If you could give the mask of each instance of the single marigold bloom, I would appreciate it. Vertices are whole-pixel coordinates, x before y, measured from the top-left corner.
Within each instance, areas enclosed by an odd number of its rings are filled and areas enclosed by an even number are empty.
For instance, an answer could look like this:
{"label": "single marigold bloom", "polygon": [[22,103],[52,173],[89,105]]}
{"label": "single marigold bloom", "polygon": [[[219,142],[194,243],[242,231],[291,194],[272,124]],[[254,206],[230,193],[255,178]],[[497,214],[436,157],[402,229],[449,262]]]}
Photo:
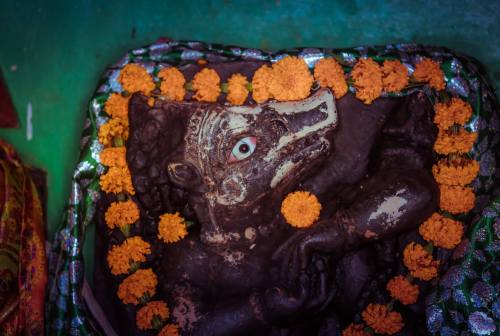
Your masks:
{"label": "single marigold bloom", "polygon": [[318,81],[319,85],[323,88],[327,87],[332,89],[334,93],[336,98],[339,99],[344,96],[348,92],[348,88],[343,69],[341,65],[333,58],[323,58],[318,61],[315,65],[314,70],[314,78]]}
{"label": "single marigold bloom", "polygon": [[362,313],[362,317],[365,322],[377,333],[390,335],[394,334],[398,332],[402,329],[404,325],[401,314],[397,312],[388,310],[387,306],[379,304],[369,304]]}
{"label": "single marigold bloom", "polygon": [[433,175],[437,183],[448,185],[457,185],[464,186],[471,183],[477,176],[480,168],[479,164],[477,161],[461,157],[456,159],[441,159],[432,169]]}
{"label": "single marigold bloom", "polygon": [[176,324],[166,324],[158,334],[158,336],[180,336],[179,329]]}
{"label": "single marigold bloom", "polygon": [[461,126],[465,125],[472,115],[472,109],[471,105],[467,102],[459,98],[454,97],[447,103],[436,103],[434,107],[435,111],[434,122],[440,129],[445,130],[454,125],[457,124]]}
{"label": "single marigold bloom", "polygon": [[100,160],[103,165],[109,167],[124,167],[127,165],[126,160],[126,148],[122,146],[123,147],[111,147],[103,149],[100,154]]}
{"label": "single marigold bloom", "polygon": [[372,334],[364,330],[364,328],[365,328],[363,324],[357,324],[351,323],[347,328],[342,331],[342,336],[371,336]]}
{"label": "single marigold bloom", "polygon": [[403,252],[403,260],[405,265],[409,270],[412,276],[419,279],[427,281],[437,276],[438,271],[439,261],[433,259],[432,255],[427,251],[419,244],[412,242],[406,246]]}
{"label": "single marigold bloom", "polygon": [[445,87],[444,74],[440,67],[440,64],[426,57],[424,57],[418,64],[417,62],[413,75],[414,79],[418,82],[427,82],[432,87],[438,90],[443,90]]}
{"label": "single marigold bloom", "polygon": [[169,310],[165,302],[161,301],[152,301],[140,309],[138,311],[136,315],[136,323],[137,327],[141,330],[148,330],[154,328],[153,323],[155,316],[159,322],[163,322],[169,318],[170,314]]}
{"label": "single marigold bloom", "polygon": [[380,66],[375,61],[370,58],[360,58],[351,71],[351,76],[354,81],[354,85],[356,89],[356,97],[366,104],[370,104],[382,94],[382,74]]}
{"label": "single marigold bloom", "polygon": [[151,76],[144,67],[137,64],[129,63],[123,67],[118,77],[118,81],[122,86],[124,90],[130,93],[141,92],[146,95],[155,89],[155,84]]}
{"label": "single marigold bloom", "polygon": [[102,125],[99,129],[98,136],[99,142],[105,146],[109,146],[113,144],[113,140],[116,136],[124,140],[128,139],[128,122],[121,118],[112,118],[107,122]]}
{"label": "single marigold bloom", "polygon": [[100,176],[100,185],[101,189],[107,193],[111,193],[118,194],[123,192],[131,195],[135,195],[135,191],[133,187],[130,173],[127,167],[110,167],[107,173]]}
{"label": "single marigold bloom", "polygon": [[439,130],[438,136],[434,144],[434,149],[437,153],[445,155],[456,153],[461,154],[465,154],[470,152],[477,138],[477,132],[469,132],[464,129],[460,129],[458,133],[456,134],[449,130],[443,131]]}
{"label": "single marigold bloom", "polygon": [[287,195],[281,206],[281,212],[287,223],[296,228],[303,228],[311,226],[314,222],[318,220],[322,206],[315,195],[305,191],[297,191]]}
{"label": "single marigold bloom", "polygon": [[186,91],[184,86],[186,82],[185,77],[179,69],[175,67],[167,67],[169,68],[164,68],[159,71],[158,76],[161,80],[160,89],[162,95],[166,96],[169,100],[176,101],[183,101]]}
{"label": "single marigold bloom", "polygon": [[434,213],[423,223],[419,226],[419,232],[425,240],[431,242],[436,246],[448,249],[452,249],[460,243],[463,235],[463,224],[460,222],[443,216],[438,213]]}
{"label": "single marigold bloom", "polygon": [[228,80],[228,88],[227,99],[231,104],[236,105],[242,105],[246,100],[248,95],[248,91],[247,86],[248,82],[246,77],[238,73],[231,76]]}
{"label": "single marigold bloom", "polygon": [[146,261],[146,255],[151,253],[150,244],[146,242],[138,236],[127,238],[122,244],[113,246],[111,250],[109,250],[107,257],[108,266],[109,266],[112,274],[115,275],[126,274],[130,271],[131,263],[140,263]]}
{"label": "single marigold bloom", "polygon": [[445,211],[455,214],[465,213],[469,211],[474,208],[475,202],[475,195],[473,189],[469,187],[455,186],[439,185],[440,193],[440,208]]}
{"label": "single marigold bloom", "polygon": [[124,120],[128,120],[128,107],[130,96],[125,97],[120,94],[116,93],[112,93],[108,98],[104,105],[104,110],[110,117],[115,118],[120,118]]}
{"label": "single marigold bloom", "polygon": [[174,214],[168,213],[160,216],[160,221],[158,225],[158,238],[162,239],[166,243],[173,243],[178,241],[184,238],[187,234],[186,224],[184,218],[182,218],[178,212]]}
{"label": "single marigold bloom", "polygon": [[272,75],[268,87],[270,93],[276,100],[281,101],[301,100],[309,96],[313,81],[313,77],[310,72],[305,61],[301,58],[293,56],[286,56],[272,65]]}
{"label": "single marigold bloom", "polygon": [[140,213],[138,207],[135,202],[131,200],[120,202],[114,202],[110,205],[106,211],[105,216],[105,222],[109,229],[119,228],[120,229],[128,225],[134,224],[139,218]]}
{"label": "single marigold bloom", "polygon": [[216,71],[212,69],[208,68],[203,68],[202,70],[195,74],[192,83],[193,88],[197,91],[196,92],[193,98],[199,101],[212,102],[216,102],[219,95],[221,91],[220,86],[220,78]]}
{"label": "single marigold bloom", "polygon": [[395,299],[400,301],[402,304],[407,305],[414,304],[417,300],[419,293],[419,289],[418,285],[411,284],[409,280],[403,276],[399,275],[391,279],[387,284],[387,289],[389,292],[391,297]]}
{"label": "single marigold bloom", "polygon": [[408,86],[409,79],[408,70],[399,60],[385,60],[381,68],[382,74],[382,83],[384,91],[389,92],[398,92],[402,90]]}
{"label": "single marigold bloom", "polygon": [[157,278],[151,268],[147,269],[140,269],[123,280],[118,289],[118,296],[121,301],[125,304],[132,304],[137,305],[144,296],[151,297],[155,295],[156,291],[157,282]]}
{"label": "single marigold bloom", "polygon": [[266,65],[262,65],[254,74],[252,80],[252,97],[256,103],[262,103],[273,97],[272,96],[269,91],[268,86],[271,80],[273,73],[272,69]]}

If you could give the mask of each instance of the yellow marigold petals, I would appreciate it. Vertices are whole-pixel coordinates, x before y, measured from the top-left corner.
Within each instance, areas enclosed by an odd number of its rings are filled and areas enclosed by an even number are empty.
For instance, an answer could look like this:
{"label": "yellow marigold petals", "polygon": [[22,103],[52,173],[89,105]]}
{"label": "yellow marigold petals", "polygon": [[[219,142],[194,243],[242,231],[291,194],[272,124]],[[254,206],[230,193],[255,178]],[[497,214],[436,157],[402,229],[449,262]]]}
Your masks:
{"label": "yellow marigold petals", "polygon": [[166,324],[158,334],[158,336],[180,336],[179,329],[176,324]]}
{"label": "yellow marigold petals", "polygon": [[186,81],[181,71],[175,67],[167,67],[169,68],[164,68],[159,71],[158,76],[161,80],[160,89],[162,95],[166,96],[169,100],[178,101],[183,101],[186,91],[184,87]]}
{"label": "yellow marigold petals", "polygon": [[385,60],[381,68],[382,74],[382,83],[384,91],[389,92],[398,92],[402,90],[408,86],[409,79],[408,70],[399,60]]}
{"label": "yellow marigold petals", "polygon": [[252,80],[252,98],[258,103],[262,103],[266,101],[272,97],[269,91],[268,86],[271,80],[273,72],[271,68],[266,65],[262,65],[254,74]]}
{"label": "yellow marigold petals", "polygon": [[434,122],[440,129],[445,130],[454,125],[457,124],[462,126],[465,125],[472,115],[472,108],[470,104],[466,102],[459,98],[454,97],[447,103],[436,103],[434,107],[435,111]]}
{"label": "yellow marigold petals", "polygon": [[100,154],[100,160],[103,165],[109,167],[124,167],[127,165],[126,158],[126,147],[110,147],[102,150]]}
{"label": "yellow marigold petals", "polygon": [[158,238],[162,239],[166,243],[173,243],[178,241],[184,238],[187,234],[186,224],[184,220],[179,213],[171,214],[168,213],[160,216],[160,221],[158,225]]}
{"label": "yellow marigold petals", "polygon": [[404,324],[400,313],[393,311],[389,311],[386,305],[374,304],[369,304],[362,313],[362,317],[366,324],[373,329],[376,333],[383,334],[391,335],[397,333],[403,328]]}
{"label": "yellow marigold petals", "polygon": [[116,245],[108,252],[107,259],[108,264],[113,275],[127,274],[130,271],[131,263],[140,263],[146,261],[146,255],[151,253],[150,244],[146,242],[139,236],[135,236],[127,239],[119,245]]}
{"label": "yellow marigold petals", "polygon": [[411,284],[404,276],[398,275],[391,279],[387,284],[387,289],[389,292],[391,297],[395,299],[400,301],[403,305],[408,305],[416,303],[419,293],[419,289],[418,285]]}
{"label": "yellow marigold petals", "polygon": [[318,220],[320,213],[322,207],[315,195],[305,191],[297,191],[287,195],[281,206],[281,212],[287,223],[296,228],[303,228],[311,226],[314,222]]}
{"label": "yellow marigold petals", "polygon": [[268,87],[270,95],[279,101],[287,101],[304,99],[309,96],[313,81],[313,77],[310,72],[305,61],[301,58],[293,56],[286,56],[272,65],[272,75]]}
{"label": "yellow marigold petals", "polygon": [[419,279],[426,281],[430,280],[438,275],[438,271],[439,261],[433,259],[432,255],[428,252],[419,244],[412,242],[405,247],[403,254],[403,260],[405,265],[409,270],[412,276]]}
{"label": "yellow marigold petals", "polygon": [[118,77],[118,81],[122,86],[124,90],[130,93],[141,92],[147,96],[151,91],[155,89],[155,85],[153,79],[150,75],[145,68],[137,64],[129,63],[123,67]]}
{"label": "yellow marigold petals", "polygon": [[165,321],[170,317],[170,312],[165,302],[161,301],[151,301],[143,307],[139,309],[136,315],[136,324],[139,330],[148,330],[154,328],[153,321],[155,317],[161,322]]}
{"label": "yellow marigold petals", "polygon": [[128,122],[121,118],[112,118],[107,122],[102,125],[99,129],[98,136],[99,142],[105,146],[109,146],[112,145],[112,142],[115,137],[119,137],[125,140],[128,138]]}
{"label": "yellow marigold petals", "polygon": [[464,158],[458,158],[453,160],[445,159],[440,160],[432,169],[432,172],[437,183],[448,185],[455,185],[464,186],[471,183],[477,176],[480,168],[479,164],[477,161]]}
{"label": "yellow marigold petals", "polygon": [[357,324],[351,323],[347,328],[342,331],[342,336],[371,336],[372,334],[364,330],[364,328],[365,328],[363,324]]}
{"label": "yellow marigold petals", "polygon": [[134,196],[135,192],[133,187],[130,173],[127,167],[110,167],[108,172],[100,176],[100,185],[101,189],[107,193],[111,193],[118,194],[124,192]]}
{"label": "yellow marigold petals", "polygon": [[382,73],[379,65],[375,61],[370,58],[360,58],[351,71],[351,76],[354,81],[354,85],[356,89],[356,97],[366,104],[370,104],[382,94]]}
{"label": "yellow marigold petals", "polygon": [[447,155],[455,153],[460,154],[465,154],[470,152],[477,138],[477,132],[470,133],[464,129],[460,129],[457,135],[452,133],[454,132],[448,130],[446,131],[439,131],[438,136],[434,144],[434,150],[440,154]]}
{"label": "yellow marigold petals", "polygon": [[333,90],[336,98],[339,99],[347,93],[348,89],[347,82],[346,83],[344,72],[341,65],[333,58],[323,58],[318,61],[315,65],[314,70],[314,77],[323,88],[327,87]]}
{"label": "yellow marigold petals", "polygon": [[475,202],[475,195],[473,189],[468,187],[456,186],[439,185],[440,193],[440,208],[445,211],[455,214],[465,213],[469,211],[474,208]]}
{"label": "yellow marigold petals", "polygon": [[116,93],[112,93],[108,98],[104,105],[104,110],[107,114],[113,118],[120,118],[124,120],[128,120],[128,107],[130,96],[125,97],[120,94]]}
{"label": "yellow marigold petals", "polygon": [[246,101],[248,94],[247,86],[248,82],[246,77],[238,73],[231,76],[228,80],[228,88],[227,99],[231,104],[236,105],[242,105]]}
{"label": "yellow marigold petals", "polygon": [[105,216],[105,220],[107,225],[109,229],[119,228],[120,229],[128,225],[134,224],[139,218],[140,212],[138,207],[134,201],[130,200],[120,202],[114,202],[110,205],[106,211]]}
{"label": "yellow marigold petals", "polygon": [[428,58],[424,57],[420,62],[416,64],[415,71],[413,72],[413,76],[417,82],[427,82],[433,88],[439,90],[443,90],[445,87],[444,74],[440,67],[440,64]]}
{"label": "yellow marigold petals", "polygon": [[157,277],[150,268],[148,269],[139,269],[134,273],[123,280],[118,289],[118,296],[121,301],[125,304],[132,304],[137,305],[142,297],[147,296],[151,297],[155,295],[156,291],[157,281]]}
{"label": "yellow marigold petals", "polygon": [[463,235],[463,224],[460,222],[443,216],[438,213],[434,213],[423,223],[419,226],[419,232],[426,241],[431,242],[436,246],[448,249],[452,249],[460,243]]}
{"label": "yellow marigold petals", "polygon": [[212,69],[208,68],[203,68],[200,72],[196,73],[193,79],[192,85],[196,92],[193,98],[199,101],[210,102],[216,102],[219,95],[221,91],[220,86],[220,78],[216,71]]}

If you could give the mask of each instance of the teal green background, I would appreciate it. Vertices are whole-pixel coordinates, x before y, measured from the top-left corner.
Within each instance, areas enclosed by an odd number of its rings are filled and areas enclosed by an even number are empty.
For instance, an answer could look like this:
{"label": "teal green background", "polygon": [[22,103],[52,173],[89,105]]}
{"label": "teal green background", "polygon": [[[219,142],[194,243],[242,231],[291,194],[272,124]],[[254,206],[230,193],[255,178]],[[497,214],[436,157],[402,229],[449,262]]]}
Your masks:
{"label": "teal green background", "polygon": [[[53,235],[69,193],[71,175],[78,156],[80,134],[87,104],[104,69],[123,55],[127,50],[151,43],[160,37],[222,43],[267,49],[278,49],[297,46],[347,47],[366,44],[382,44],[402,42],[413,42],[446,46],[476,57],[485,65],[496,88],[500,82],[500,1],[379,1],[375,0],[294,2],[282,1],[130,1],[123,0],[88,1],[20,1],[0,0],[0,66],[10,90],[20,121],[20,128],[11,130],[0,130],[0,137],[15,145],[25,162],[45,169],[48,173],[49,194],[48,205],[49,235]],[[26,139],[26,107],[30,101],[33,107],[33,140]]]}

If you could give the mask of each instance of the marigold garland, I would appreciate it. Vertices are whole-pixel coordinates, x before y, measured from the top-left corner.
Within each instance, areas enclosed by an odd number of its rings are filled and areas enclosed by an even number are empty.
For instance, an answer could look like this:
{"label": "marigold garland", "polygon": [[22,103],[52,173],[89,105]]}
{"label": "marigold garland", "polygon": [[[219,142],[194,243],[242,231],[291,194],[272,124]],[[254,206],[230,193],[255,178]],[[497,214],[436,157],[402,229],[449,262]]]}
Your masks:
{"label": "marigold garland", "polygon": [[405,265],[409,270],[411,275],[416,278],[426,281],[430,280],[437,276],[438,271],[439,261],[433,259],[432,255],[427,251],[419,244],[412,242],[405,247],[403,254],[403,260]]}
{"label": "marigold garland", "polygon": [[131,263],[140,263],[146,261],[146,255],[151,253],[150,244],[146,242],[139,236],[135,236],[127,239],[119,245],[113,246],[111,250],[108,251],[107,259],[108,265],[113,275],[127,274],[130,271]]}
{"label": "marigold garland", "polygon": [[125,227],[125,226],[133,224],[139,219],[140,213],[139,209],[135,202],[131,200],[120,202],[114,202],[110,205],[106,211],[105,216],[105,222],[109,229],[119,228],[120,229]]}
{"label": "marigold garland", "polygon": [[429,83],[430,87],[434,88],[437,90],[443,90],[445,87],[444,74],[440,66],[440,64],[426,57],[424,57],[420,62],[416,64],[415,69],[413,73],[413,78],[418,82],[425,82]]}
{"label": "marigold garland", "polygon": [[248,94],[247,84],[248,84],[247,78],[241,74],[235,72],[228,80],[228,86],[227,99],[231,104],[236,105],[242,105],[246,101]]}
{"label": "marigold garland", "polygon": [[475,202],[475,195],[473,189],[469,187],[455,186],[439,185],[440,193],[440,208],[445,211],[455,214],[465,213],[469,211],[474,208]]}
{"label": "marigold garland", "polygon": [[414,285],[407,279],[403,275],[398,275],[393,278],[388,282],[386,287],[389,292],[391,297],[399,301],[404,305],[408,305],[416,303],[419,293],[419,289],[418,285]]}
{"label": "marigold garland", "polygon": [[122,86],[124,90],[130,93],[141,92],[147,96],[151,91],[155,89],[155,85],[152,78],[145,68],[137,64],[129,63],[123,67],[118,77],[118,81]]}
{"label": "marigold garland", "polygon": [[140,302],[141,298],[148,297],[152,297],[156,292],[157,278],[152,269],[148,268],[149,269],[139,269],[134,273],[123,280],[118,289],[118,296],[121,301],[125,304],[132,304],[136,305]]}
{"label": "marigold garland", "polygon": [[252,80],[252,97],[254,101],[258,103],[262,103],[266,101],[272,97],[268,89],[268,84],[270,83],[273,73],[271,68],[266,65],[262,65],[254,74]]}
{"label": "marigold garland", "polygon": [[110,117],[115,118],[120,118],[124,120],[128,120],[128,107],[130,96],[126,97],[120,94],[116,93],[112,93],[108,98],[104,105],[104,110]]}
{"label": "marigold garland", "polygon": [[110,147],[102,150],[99,156],[101,162],[104,166],[111,167],[123,167],[127,166],[126,157],[126,147]]}
{"label": "marigold garland", "polygon": [[447,103],[436,103],[434,107],[435,111],[434,122],[441,130],[445,130],[456,124],[461,126],[465,125],[472,115],[472,108],[470,104],[466,102],[459,98],[454,97]]}
{"label": "marigold garland", "polygon": [[168,213],[160,216],[160,220],[158,226],[158,238],[162,239],[166,243],[173,243],[178,241],[184,238],[187,234],[186,224],[184,220],[178,212],[174,214]]}
{"label": "marigold garland", "polygon": [[192,81],[192,85],[196,92],[193,98],[199,101],[210,102],[216,102],[219,95],[221,91],[220,86],[220,78],[216,71],[212,69],[208,68],[204,68],[197,73],[196,73]]}
{"label": "marigold garland", "polygon": [[178,326],[174,324],[166,324],[158,334],[158,336],[178,336],[180,335]]}
{"label": "marigold garland", "polygon": [[371,58],[360,58],[353,68],[351,73],[351,77],[354,81],[354,86],[356,89],[356,97],[366,104],[370,104],[382,94],[382,74],[380,66]]}
{"label": "marigold garland", "polygon": [[170,312],[168,308],[166,303],[162,301],[151,301],[143,307],[139,309],[136,315],[136,323],[137,327],[141,330],[145,330],[154,329],[153,321],[156,317],[159,321],[163,322],[167,320],[170,316]]}
{"label": "marigold garland", "polygon": [[162,95],[173,101],[183,101],[186,91],[184,87],[186,81],[184,76],[180,70],[175,67],[167,67],[169,68],[164,68],[159,71],[158,76],[161,80],[160,89]]}
{"label": "marigold garland", "polygon": [[464,228],[461,222],[445,217],[438,213],[433,213],[419,228],[419,232],[426,241],[432,242],[435,246],[447,249],[452,249],[458,245],[462,239]]}
{"label": "marigold garland", "polygon": [[332,89],[336,98],[339,99],[344,96],[348,92],[348,88],[343,69],[339,63],[335,59],[331,58],[323,58],[316,62],[314,69],[314,77],[318,82],[322,88],[328,87]]}
{"label": "marigold garland", "polygon": [[460,158],[440,160],[437,164],[432,167],[432,172],[436,182],[440,184],[451,185],[464,186],[471,183],[476,178],[480,168],[478,161],[460,157]]}
{"label": "marigold garland", "polygon": [[99,129],[98,136],[99,142],[105,146],[110,146],[113,144],[113,140],[118,137],[124,140],[128,139],[128,122],[121,118],[112,118],[107,122],[102,125]]}
{"label": "marigold garland", "polygon": [[318,220],[320,213],[322,207],[317,198],[317,197],[309,192],[303,191],[297,191],[287,195],[283,201],[281,207],[281,212],[287,223],[296,228],[305,228],[311,226],[314,222]]}
{"label": "marigold garland", "polygon": [[272,75],[268,87],[270,95],[279,101],[301,100],[309,96],[313,81],[313,77],[310,72],[305,61],[301,58],[293,56],[286,56],[272,65]]}
{"label": "marigold garland", "polygon": [[111,193],[118,194],[123,192],[131,195],[135,195],[135,191],[133,187],[130,173],[127,167],[110,167],[107,173],[100,176],[100,186],[103,191],[107,193]]}
{"label": "marigold garland", "polygon": [[363,324],[357,324],[351,323],[347,328],[342,331],[342,336],[370,336],[373,335],[369,332],[365,331],[365,328]]}
{"label": "marigold garland", "polygon": [[404,89],[408,84],[409,80],[408,69],[398,60],[385,60],[381,68],[382,74],[382,82],[383,90],[387,92],[398,92]]}
{"label": "marigold garland", "polygon": [[388,310],[387,306],[378,304],[369,304],[362,313],[362,317],[369,327],[371,327],[376,333],[383,334],[391,335],[397,333],[402,329],[404,325],[401,314],[397,312]]}
{"label": "marigold garland", "polygon": [[460,129],[458,134],[454,134],[451,130],[443,131],[439,131],[438,136],[434,145],[434,150],[440,154],[447,155],[455,153],[460,154],[465,154],[470,152],[477,138],[477,132],[469,132],[464,129]]}

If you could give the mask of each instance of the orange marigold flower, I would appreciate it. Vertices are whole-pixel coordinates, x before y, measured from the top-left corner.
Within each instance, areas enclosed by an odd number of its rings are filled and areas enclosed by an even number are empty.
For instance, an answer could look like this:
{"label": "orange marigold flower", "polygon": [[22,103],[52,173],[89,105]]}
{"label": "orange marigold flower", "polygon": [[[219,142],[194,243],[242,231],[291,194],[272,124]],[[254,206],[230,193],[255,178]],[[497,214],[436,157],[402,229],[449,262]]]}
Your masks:
{"label": "orange marigold flower", "polygon": [[385,60],[381,68],[382,74],[382,81],[383,89],[387,92],[397,92],[402,90],[407,86],[409,81],[408,70],[399,60]]}
{"label": "orange marigold flower", "polygon": [[440,64],[428,58],[424,57],[417,65],[416,63],[415,71],[413,72],[413,76],[417,82],[428,82],[430,86],[438,90],[443,90],[445,87],[444,74],[440,67]]}
{"label": "orange marigold flower", "polygon": [[174,67],[167,67],[169,68],[164,68],[159,71],[158,76],[161,80],[160,89],[162,95],[166,96],[169,100],[178,101],[183,101],[186,91],[184,87],[186,81],[182,72],[178,68]]}
{"label": "orange marigold flower", "polygon": [[136,320],[137,327],[141,330],[146,330],[154,328],[153,321],[156,318],[159,322],[163,322],[169,318],[170,314],[169,310],[165,302],[161,301],[152,301],[137,311]]}
{"label": "orange marigold flower", "polygon": [[457,135],[452,133],[454,132],[448,130],[444,131],[439,130],[438,136],[434,144],[434,149],[438,154],[448,155],[453,153],[464,154],[470,152],[477,138],[477,132],[469,132],[464,129],[460,129]]}
{"label": "orange marigold flower", "polygon": [[423,223],[419,226],[419,232],[425,240],[431,242],[436,246],[448,249],[452,249],[460,243],[463,235],[463,224],[460,222],[443,216],[438,213],[434,213]]}
{"label": "orange marigold flower", "polygon": [[351,71],[351,76],[354,81],[354,85],[356,89],[356,97],[361,100],[366,104],[370,104],[382,94],[382,74],[380,66],[375,61],[370,58],[360,58]]}
{"label": "orange marigold flower", "polygon": [[107,193],[111,193],[118,194],[124,192],[134,196],[135,192],[133,187],[130,173],[127,167],[110,167],[107,173],[100,176],[100,185],[101,189]]}
{"label": "orange marigold flower", "polygon": [[336,98],[338,99],[344,96],[348,92],[348,87],[345,78],[344,72],[342,66],[333,58],[323,58],[318,61],[315,65],[314,70],[314,78],[317,80],[321,87],[326,87],[331,88],[334,92]]}
{"label": "orange marigold flower", "polygon": [[168,213],[160,216],[160,221],[158,225],[158,238],[162,239],[165,243],[173,243],[178,241],[184,238],[187,234],[186,224],[184,218],[182,218],[178,212],[174,214]]}
{"label": "orange marigold flower", "polygon": [[308,97],[313,83],[313,77],[310,72],[305,61],[301,58],[293,56],[286,56],[272,65],[272,75],[268,87],[270,93],[276,100],[281,101],[299,100]]}
{"label": "orange marigold flower", "polygon": [[114,202],[110,205],[106,211],[105,216],[106,225],[107,225],[109,229],[119,228],[120,229],[128,225],[134,224],[139,218],[140,213],[138,207],[134,201],[130,200],[120,202]]}
{"label": "orange marigold flower", "polygon": [[402,304],[407,305],[414,304],[417,300],[419,293],[419,289],[418,285],[411,284],[409,280],[403,276],[399,275],[391,279],[387,284],[387,289],[389,292],[391,297],[395,299],[400,301]]}
{"label": "orange marigold flower", "polygon": [[342,336],[371,336],[372,334],[364,330],[364,328],[365,328],[363,324],[357,324],[351,323],[347,328],[342,331]]}
{"label": "orange marigold flower", "polygon": [[454,159],[446,159],[440,160],[437,164],[433,166],[432,171],[436,182],[440,184],[453,185],[459,185],[463,186],[472,182],[476,177],[479,171],[480,167],[477,161],[461,157]]}
{"label": "orange marigold flower", "polygon": [[419,279],[427,281],[437,276],[438,271],[439,261],[433,259],[432,255],[427,251],[419,244],[412,242],[406,246],[403,252],[403,257],[404,263],[409,270],[412,276]]}
{"label": "orange marigold flower", "polygon": [[252,98],[258,103],[262,103],[273,97],[272,96],[269,91],[268,86],[271,80],[273,72],[271,68],[267,65],[263,65],[255,72],[252,81]]}
{"label": "orange marigold flower", "polygon": [[111,146],[115,137],[119,137],[125,140],[128,138],[128,122],[121,118],[113,118],[104,124],[99,128],[98,136],[99,142],[105,146]]}
{"label": "orange marigold flower", "polygon": [[303,191],[297,191],[287,195],[281,206],[281,212],[287,223],[296,228],[303,228],[311,226],[314,222],[318,220],[320,213],[322,207],[317,198],[317,197],[309,192]]}
{"label": "orange marigold flower", "polygon": [[108,167],[124,167],[127,165],[126,160],[126,147],[110,147],[102,150],[100,154],[100,160],[102,164]]}
{"label": "orange marigold flower", "polygon": [[113,118],[120,118],[124,120],[128,120],[128,107],[130,96],[125,97],[120,94],[116,93],[112,93],[108,98],[104,105],[104,110],[107,114]]}
{"label": "orange marigold flower", "polygon": [[474,207],[475,203],[475,195],[473,189],[468,187],[456,186],[439,185],[440,191],[440,208],[445,211],[455,214],[465,213],[469,211]]}
{"label": "orange marigold flower", "polygon": [[122,86],[124,90],[130,93],[141,92],[146,95],[156,88],[153,79],[150,75],[145,68],[137,64],[129,63],[123,67],[118,77],[118,81]]}
{"label": "orange marigold flower", "polygon": [[193,98],[199,101],[212,102],[216,102],[219,95],[221,91],[220,86],[220,78],[216,71],[212,69],[208,68],[203,68],[200,72],[196,73],[193,79],[192,85],[196,92]]}
{"label": "orange marigold flower", "polygon": [[231,76],[228,80],[228,88],[227,99],[231,104],[236,105],[242,105],[246,101],[248,94],[247,86],[248,82],[246,77],[238,73]]}
{"label": "orange marigold flower", "polygon": [[125,304],[132,304],[137,305],[140,301],[141,298],[148,297],[152,297],[156,292],[157,278],[151,268],[147,269],[140,269],[123,280],[118,289],[118,296],[121,301]]}
{"label": "orange marigold flower", "polygon": [[180,336],[179,329],[176,324],[166,324],[158,334],[158,336]]}
{"label": "orange marigold flower", "polygon": [[108,264],[113,275],[127,274],[130,271],[131,263],[140,263],[146,261],[145,255],[151,253],[150,244],[146,242],[138,236],[127,238],[122,244],[113,246],[111,250],[108,252],[107,259]]}
{"label": "orange marigold flower", "polygon": [[452,126],[456,124],[463,126],[470,119],[472,115],[472,109],[471,105],[467,102],[459,98],[454,97],[447,103],[436,103],[434,107],[435,111],[434,122],[440,129],[445,130]]}
{"label": "orange marigold flower", "polygon": [[362,313],[362,318],[376,333],[392,335],[398,332],[403,328],[404,324],[400,313],[393,311],[389,311],[386,305],[376,304],[369,304]]}

